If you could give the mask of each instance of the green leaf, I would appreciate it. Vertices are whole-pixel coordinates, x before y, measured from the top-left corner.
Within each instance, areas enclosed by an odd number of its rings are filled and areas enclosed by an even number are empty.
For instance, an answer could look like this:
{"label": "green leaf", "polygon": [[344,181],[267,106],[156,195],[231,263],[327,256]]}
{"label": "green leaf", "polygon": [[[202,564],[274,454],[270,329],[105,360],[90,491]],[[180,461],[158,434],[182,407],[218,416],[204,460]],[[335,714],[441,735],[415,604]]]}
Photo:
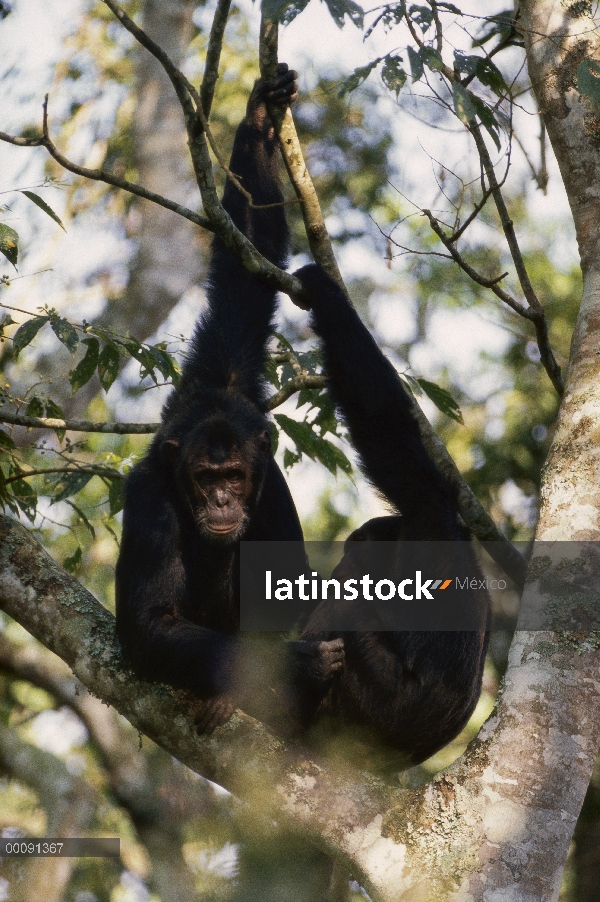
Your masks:
{"label": "green leaf", "polygon": [[406,7],[404,0],[400,0],[400,2],[384,7],[383,12],[378,16],[367,30],[364,36],[363,41],[367,39],[375,29],[380,22],[382,21],[387,32],[393,25],[397,25],[404,18]]}
{"label": "green leaf", "polygon": [[334,475],[336,475],[338,467],[349,476],[352,472],[352,468],[349,460],[343,452],[329,440],[321,438],[317,440],[315,451],[317,459]]}
{"label": "green leaf", "polygon": [[268,380],[276,389],[280,389],[281,386],[277,370],[278,365],[270,355],[266,360],[265,374]]}
{"label": "green leaf", "polygon": [[456,70],[470,76],[476,76],[481,83],[489,87],[497,94],[508,89],[501,72],[492,61],[476,55],[466,55],[459,51],[455,51],[454,56]]}
{"label": "green leaf", "polygon": [[288,350],[293,352],[293,348],[289,341],[279,332],[273,331],[273,334],[278,341],[284,349]]}
{"label": "green leaf", "polygon": [[63,565],[66,570],[71,573],[75,573],[78,569],[82,559],[82,550],[80,546],[78,546],[74,553],[63,561]]}
{"label": "green leaf", "polygon": [[115,345],[111,344],[106,344],[99,355],[98,364],[98,372],[101,384],[105,391],[108,392],[118,375],[119,370],[120,356],[119,352]]}
{"label": "green leaf", "polygon": [[42,401],[38,397],[34,396],[29,400],[26,410],[26,415],[34,417],[44,417],[44,409]]}
{"label": "green leaf", "polygon": [[433,21],[433,13],[431,8],[418,5],[414,5],[409,8],[409,16],[414,22],[418,24],[424,34],[429,28]]}
{"label": "green leaf", "polygon": [[35,337],[40,330],[45,324],[49,320],[49,316],[36,316],[21,325],[17,330],[13,338],[13,351],[16,360],[20,353]]}
{"label": "green leaf", "polygon": [[279,443],[279,433],[276,426],[273,422],[269,422],[268,426],[271,438],[272,453],[275,454],[277,451]]}
{"label": "green leaf", "polygon": [[419,52],[425,64],[433,71],[441,71],[444,67],[444,65],[442,57],[438,50],[432,47],[424,46]]}
{"label": "green leaf", "polygon": [[49,418],[60,419],[64,419],[64,412],[62,408],[51,399],[48,398],[45,403],[46,415]]}
{"label": "green leaf", "polygon": [[283,454],[283,463],[285,470],[290,469],[293,465],[301,460],[301,453],[295,453],[286,448]]}
{"label": "green leaf", "polygon": [[407,374],[400,374],[400,378],[404,385],[410,392],[413,396],[417,397],[421,397],[423,393],[421,388],[417,380],[413,377]]}
{"label": "green leaf", "polygon": [[79,338],[76,329],[64,318],[57,316],[51,316],[50,319],[52,329],[60,342],[66,346],[70,353],[74,353],[79,342]]}
{"label": "green leaf", "polygon": [[115,531],[107,519],[102,520],[102,524],[113,538],[118,548],[119,548],[119,540],[117,535]]}
{"label": "green leaf", "polygon": [[72,371],[70,371],[69,378],[73,395],[90,380],[96,370],[99,360],[99,342],[97,338],[92,337],[81,340],[87,347],[86,354]]}
{"label": "green leaf", "polygon": [[5,224],[0,222],[0,251],[15,268],[18,260],[18,244],[19,238],[17,232]]}
{"label": "green leaf", "polygon": [[66,232],[66,229],[58,216],[43,199],[33,192],[27,190],[23,190],[20,192],[29,199],[52,219]]}
{"label": "green leaf", "polygon": [[281,428],[294,442],[298,450],[314,460],[316,455],[315,447],[316,437],[310,425],[306,422],[298,422],[283,414],[277,414],[274,418]]}
{"label": "green leaf", "polygon": [[415,51],[412,47],[408,46],[407,50],[413,83],[418,81],[423,76],[424,70],[424,66],[423,59],[420,53]]}
{"label": "green leaf", "polygon": [[[62,408],[51,399],[47,399],[45,404],[46,412],[46,417],[54,419],[64,419],[64,412]],[[54,430],[60,441],[63,440],[66,430],[62,428],[55,428]]]}
{"label": "green leaf", "polygon": [[385,60],[384,64],[382,68],[381,77],[384,83],[388,89],[394,92],[397,98],[407,79],[407,74],[400,64],[402,57],[388,56]]}
{"label": "green leaf", "polygon": [[11,325],[15,324],[15,322],[9,314],[5,314],[0,320],[0,340],[4,340],[4,332],[5,328]]}
{"label": "green leaf", "polygon": [[577,71],[577,84],[579,93],[588,99],[593,110],[599,113],[600,109],[600,65],[596,60],[586,59],[579,64]]}
{"label": "green leaf", "polygon": [[471,94],[463,86],[456,82],[453,82],[453,96],[454,108],[457,116],[461,122],[466,125],[472,121],[476,115],[476,111],[471,98]]}
{"label": "green leaf", "polygon": [[[487,19],[481,29],[480,37],[473,41],[473,46],[482,46],[494,37],[498,37],[501,42],[507,39],[514,30],[515,13],[513,8],[509,8]],[[519,37],[514,34],[515,40]]]}
{"label": "green leaf", "polygon": [[65,503],[69,505],[77,514],[90,533],[93,540],[95,540],[96,536],[95,530],[93,526],[90,522],[86,515],[81,508],[77,506],[74,502],[67,500]]}
{"label": "green leaf", "polygon": [[37,494],[25,479],[20,479],[11,483],[9,487],[16,502],[19,508],[31,522],[34,522],[37,509]]}
{"label": "green leaf", "polygon": [[10,435],[9,435],[0,428],[0,448],[8,450],[12,450],[16,448],[16,446],[13,440]]}
{"label": "green leaf", "polygon": [[459,16],[463,15],[462,11],[452,3],[442,2],[438,2],[437,6],[441,9],[445,9],[446,11]]}
{"label": "green leaf", "polygon": [[298,454],[287,458],[290,463],[286,463],[286,457],[284,453],[284,466],[290,466],[297,462],[303,452],[310,458],[319,461],[335,476],[338,467],[348,474],[351,472],[351,465],[345,454],[328,440],[316,435],[311,424],[305,421],[300,423],[282,414],[278,414],[274,417],[281,429],[295,442]]}
{"label": "green leaf", "polygon": [[498,150],[500,150],[499,125],[495,116],[491,109],[487,106],[482,99],[471,93],[471,101],[482,124],[486,129],[492,138]]}
{"label": "green leaf", "polygon": [[416,380],[425,393],[440,411],[450,418],[462,424],[464,421],[459,405],[448,391],[436,384],[422,378]]}
{"label": "green leaf", "polygon": [[109,480],[109,491],[108,495],[109,505],[109,511],[111,516],[116,515],[123,507],[124,500],[123,491],[124,486],[122,478],[115,478]]}
{"label": "green leaf", "polygon": [[366,79],[374,68],[378,65],[382,58],[377,58],[376,60],[364,66],[356,68],[353,73],[342,84],[338,92],[338,97],[342,97],[359,87]]}
{"label": "green leaf", "polygon": [[344,24],[344,17],[347,15],[350,19],[358,28],[362,29],[364,22],[364,10],[353,0],[324,0],[332,17],[340,29]]}
{"label": "green leaf", "polygon": [[283,23],[288,25],[308,4],[309,0],[263,0],[262,7],[262,13],[264,18]]}
{"label": "green leaf", "polygon": [[51,505],[64,500],[69,497],[76,494],[84,488],[91,479],[93,474],[77,471],[71,471],[66,473],[60,474],[52,480],[54,491],[52,498]]}

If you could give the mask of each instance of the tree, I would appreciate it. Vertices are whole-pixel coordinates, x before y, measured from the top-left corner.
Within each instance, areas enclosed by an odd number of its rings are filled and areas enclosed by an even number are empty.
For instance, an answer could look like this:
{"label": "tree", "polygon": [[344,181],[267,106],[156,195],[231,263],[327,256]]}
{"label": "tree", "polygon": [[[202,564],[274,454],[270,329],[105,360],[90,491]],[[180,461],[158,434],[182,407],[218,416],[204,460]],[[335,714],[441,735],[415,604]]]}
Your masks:
{"label": "tree", "polygon": [[[239,714],[211,738],[199,740],[191,733],[185,705],[174,693],[134,681],[123,668],[110,615],[68,574],[46,557],[23,527],[5,517],[1,526],[0,597],[3,609],[69,665],[81,682],[190,767],[249,801],[262,817],[275,818],[325,851],[348,869],[375,899],[558,899],[563,865],[600,742],[596,636],[558,629],[548,616],[545,632],[518,630],[513,638],[505,686],[495,712],[462,758],[431,782],[411,788],[394,788],[379,779],[308,758],[304,749],[278,741],[262,726]],[[594,542],[598,532],[596,428],[598,417],[596,348],[598,277],[597,229],[600,177],[597,142],[600,50],[592,3],[523,0],[517,10],[489,17],[472,53],[456,52],[451,66],[444,38],[448,20],[462,15],[456,6],[431,0],[426,6],[387,5],[370,28],[385,27],[407,35],[411,79],[427,85],[441,110],[459,119],[477,148],[481,168],[480,193],[468,214],[461,205],[471,189],[464,179],[449,200],[457,212],[450,228],[437,211],[421,208],[437,244],[474,281],[530,324],[542,365],[561,403],[545,467],[536,540]],[[584,286],[566,379],[557,361],[544,308],[533,287],[489,146],[512,140],[511,106],[515,96],[495,60],[523,44],[534,94],[562,174],[577,232]],[[52,142],[45,110],[41,137],[0,135],[1,139],[20,146],[42,146],[68,170],[153,200],[222,237],[250,268],[286,292],[299,293],[295,280],[264,261],[232,225],[216,198],[209,144],[221,166],[223,157],[208,123],[222,33],[214,20],[203,85],[199,92],[113,0],[104,0],[126,29],[162,63],[184,111],[194,169],[204,204],[203,215],[153,196],[130,181],[105,170],[88,170],[70,162]],[[177,370],[165,347],[147,346],[83,323],[88,350],[71,375],[74,387],[96,371],[109,382],[122,352],[138,360],[146,371],[176,378]],[[525,565],[471,492],[423,416],[416,407],[430,451],[459,492],[461,512],[477,537],[498,539],[496,558],[520,581]],[[289,114],[279,126],[287,166],[301,204],[312,252],[335,277],[340,277],[312,186],[307,177]],[[514,265],[519,294],[503,287],[504,276],[474,267],[458,241],[491,201]],[[551,614],[557,596],[568,605],[575,601],[563,560],[542,564],[535,558],[523,597],[522,624],[527,624],[527,608],[543,597]],[[319,373],[310,373],[290,347],[284,347],[273,362],[283,367],[276,400],[302,389],[314,408],[323,409]],[[307,419],[300,430],[281,415],[278,424],[296,440],[297,453],[312,454],[332,469],[347,466],[337,444],[326,442]],[[379,68],[384,84],[399,97],[409,77],[396,50],[356,69],[340,90],[347,94]],[[4,499],[14,512],[34,510],[27,474],[9,437],[4,440],[14,468],[5,475]],[[76,430],[134,431],[129,425],[104,427],[66,421],[46,409],[0,414],[3,423]],[[22,349],[48,323],[62,343],[75,345],[78,331],[55,311],[49,309],[13,334],[13,349]],[[290,20],[304,5],[272,3],[264,11],[260,60],[266,72],[276,56],[276,19]],[[119,476],[94,462],[63,469],[53,498],[69,497],[83,479],[98,475],[112,486]],[[578,577],[589,598],[598,570],[592,544],[577,550]],[[422,378],[409,377],[407,382],[430,396],[447,415],[459,415],[450,394]],[[345,14],[362,25],[361,9],[349,2],[327,6],[341,24]],[[3,253],[16,262],[15,232],[3,227]],[[385,234],[391,258],[397,243],[391,227]],[[545,185],[544,160],[536,178]],[[228,15],[221,1],[217,14]]]}

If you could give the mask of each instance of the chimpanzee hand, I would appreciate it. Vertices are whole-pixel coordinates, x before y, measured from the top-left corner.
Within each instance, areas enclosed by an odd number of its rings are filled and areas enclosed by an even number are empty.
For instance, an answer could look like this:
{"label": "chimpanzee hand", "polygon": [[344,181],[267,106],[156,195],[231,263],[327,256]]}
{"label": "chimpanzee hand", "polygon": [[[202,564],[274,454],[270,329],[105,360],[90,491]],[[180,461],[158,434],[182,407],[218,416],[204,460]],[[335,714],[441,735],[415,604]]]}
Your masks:
{"label": "chimpanzee hand", "polygon": [[196,700],[192,707],[192,711],[194,718],[194,724],[198,735],[209,734],[213,732],[216,728],[228,722],[234,712],[236,705],[232,697],[227,694],[221,694],[210,699],[204,700]]}
{"label": "chimpanzee hand", "polygon": [[287,643],[292,673],[296,680],[308,686],[318,686],[332,679],[334,675],[342,669],[344,662],[344,644],[341,638],[327,641],[318,639],[308,639],[292,640]]}
{"label": "chimpanzee hand", "polygon": [[295,305],[304,310],[310,310],[313,306],[313,302],[321,297],[328,297],[331,291],[339,292],[339,287],[320,265],[313,263],[304,266],[292,274],[303,284],[304,292],[302,296],[294,295],[289,295]]}
{"label": "chimpanzee hand", "polygon": [[284,107],[294,102],[298,98],[297,72],[290,70],[286,63],[278,63],[278,75],[274,79],[266,81],[260,79],[256,81],[248,101],[247,110],[247,121],[259,129],[263,127],[267,114],[267,103]]}

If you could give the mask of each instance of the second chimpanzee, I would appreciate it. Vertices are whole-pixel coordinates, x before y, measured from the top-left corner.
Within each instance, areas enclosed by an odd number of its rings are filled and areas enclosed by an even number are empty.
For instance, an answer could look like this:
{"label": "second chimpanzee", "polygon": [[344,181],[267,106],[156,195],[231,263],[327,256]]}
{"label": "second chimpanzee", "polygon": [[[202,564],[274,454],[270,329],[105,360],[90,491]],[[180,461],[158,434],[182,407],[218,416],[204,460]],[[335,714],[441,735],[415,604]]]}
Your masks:
{"label": "second chimpanzee", "polygon": [[[300,640],[277,644],[281,654],[275,665],[265,660],[239,636],[239,539],[297,541],[299,572],[306,569],[301,528],[291,496],[271,452],[264,377],[266,350],[276,304],[276,291],[253,276],[217,237],[213,243],[207,285],[208,311],[199,319],[179,384],[164,407],[161,426],[145,459],[135,467],[126,482],[122,541],[116,576],[116,610],[118,635],[131,664],[140,675],[186,689],[203,701],[198,719],[199,728],[209,730],[229,719],[236,704],[248,708],[267,683],[288,681],[292,692],[327,684],[343,660],[343,641]],[[278,175],[278,147],[265,102],[288,104],[297,96],[296,74],[280,63],[278,78],[270,83],[257,82],[249,100],[246,117],[236,132],[230,167],[253,198],[252,206],[235,185],[228,181],[222,203],[237,226],[269,260],[283,267],[287,260],[289,239]]]}

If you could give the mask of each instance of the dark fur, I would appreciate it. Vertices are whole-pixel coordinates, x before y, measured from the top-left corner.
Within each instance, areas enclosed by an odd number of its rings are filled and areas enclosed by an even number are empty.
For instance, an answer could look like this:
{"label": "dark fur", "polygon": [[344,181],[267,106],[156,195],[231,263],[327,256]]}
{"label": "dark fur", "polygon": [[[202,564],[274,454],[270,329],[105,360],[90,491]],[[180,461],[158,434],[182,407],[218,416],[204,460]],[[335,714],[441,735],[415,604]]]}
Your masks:
{"label": "dark fur", "polygon": [[[236,636],[239,629],[239,539],[297,541],[299,571],[306,569],[301,527],[288,487],[271,453],[264,453],[264,433],[268,429],[264,375],[267,343],[276,306],[276,291],[252,275],[218,237],[214,239],[207,283],[208,309],[198,322],[179,385],[165,405],[160,428],[145,459],[135,467],[126,482],[122,541],[116,576],[116,611],[118,636],[136,672],[190,691],[206,703],[199,725],[207,730],[227,720],[246,692],[256,692],[255,683],[269,683],[267,663],[254,658]],[[230,166],[252,196],[254,204],[280,203],[283,199],[278,177],[278,148],[264,99],[291,101],[295,95],[294,75],[283,65],[274,87],[257,83],[249,101],[247,115],[237,131]],[[226,457],[232,448],[239,450],[252,469],[252,494],[247,500],[247,518],[232,541],[210,540],[199,527],[201,519],[190,486],[193,462],[202,457]],[[282,206],[254,211],[239,190],[228,181],[222,202],[233,220],[264,256],[281,267],[288,259],[289,235]],[[286,644],[295,680],[328,678],[340,665],[342,642],[331,644],[300,642]]]}
{"label": "dark fur", "polygon": [[[439,575],[478,574],[478,568],[469,533],[459,520],[456,502],[424,448],[404,389],[395,371],[337,285],[323,270],[312,264],[297,272],[311,298],[312,326],[321,339],[330,390],[347,425],[366,476],[400,515],[375,519],[357,530],[346,543],[346,554],[334,575],[341,579],[360,574],[360,541],[398,541],[396,560],[398,576],[403,562],[402,541],[427,541],[460,542],[445,571],[443,559],[439,561]],[[467,722],[479,697],[488,636],[489,602],[487,591],[476,589],[462,599],[474,613],[480,628],[477,632],[414,632],[374,631],[371,612],[365,607],[363,632],[333,632],[328,625],[339,602],[323,602],[310,617],[305,636],[344,637],[346,664],[320,707],[343,714],[350,721],[373,728],[380,737],[404,754],[411,765],[426,759],[454,738]]]}

